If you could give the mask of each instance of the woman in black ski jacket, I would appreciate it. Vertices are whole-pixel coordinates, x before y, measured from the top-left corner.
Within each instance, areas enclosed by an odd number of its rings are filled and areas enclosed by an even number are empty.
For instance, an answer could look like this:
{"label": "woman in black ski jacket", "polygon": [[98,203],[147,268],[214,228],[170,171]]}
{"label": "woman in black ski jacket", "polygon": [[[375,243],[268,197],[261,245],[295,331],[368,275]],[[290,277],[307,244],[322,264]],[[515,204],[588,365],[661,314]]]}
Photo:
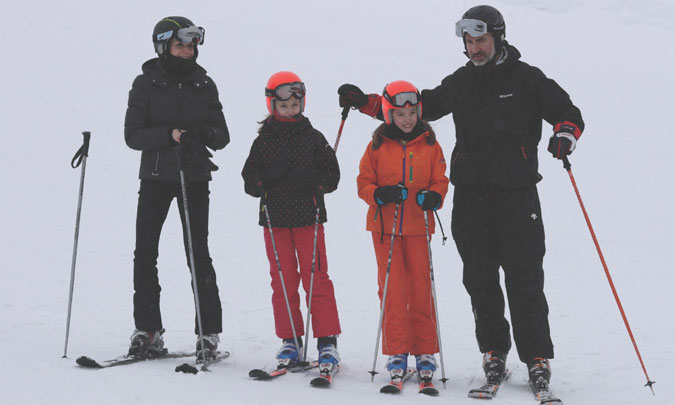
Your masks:
{"label": "woman in black ski jacket", "polygon": [[[140,356],[161,352],[163,347],[163,328],[159,303],[161,289],[158,280],[157,260],[160,234],[172,200],[176,198],[183,227],[186,254],[190,265],[188,243],[176,147],[181,147],[187,197],[197,283],[204,343],[197,342],[197,359],[207,359],[214,356],[222,326],[221,304],[214,270],[208,247],[209,182],[213,171],[218,168],[209,160],[211,156],[206,147],[216,150],[224,148],[229,141],[229,135],[215,83],[196,62],[198,52],[197,46],[203,43],[203,30],[184,17],[166,17],[155,26],[153,40],[158,57],[143,63],[143,74],[136,78],[130,92],[125,121],[125,141],[130,148],[142,151],[139,177],[141,181],[139,193],[136,226],[136,243],[134,255],[134,316],[136,329],[132,335],[129,354]],[[196,324],[195,333],[200,333]]]}

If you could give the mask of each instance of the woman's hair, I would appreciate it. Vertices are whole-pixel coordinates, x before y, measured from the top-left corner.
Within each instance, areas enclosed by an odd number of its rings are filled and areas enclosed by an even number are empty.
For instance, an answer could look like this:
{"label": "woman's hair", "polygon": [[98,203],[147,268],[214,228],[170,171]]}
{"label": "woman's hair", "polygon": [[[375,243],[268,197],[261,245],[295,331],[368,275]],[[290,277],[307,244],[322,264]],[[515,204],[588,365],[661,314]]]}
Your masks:
{"label": "woman's hair", "polygon": [[[372,140],[372,149],[377,150],[381,146],[383,142],[383,138],[385,137],[384,132],[389,125],[383,122],[381,125],[377,127],[373,133]],[[420,135],[428,131],[427,144],[430,145],[434,145],[436,142],[436,137],[435,133],[431,127],[427,122],[423,120],[419,120],[423,127],[423,130]]]}

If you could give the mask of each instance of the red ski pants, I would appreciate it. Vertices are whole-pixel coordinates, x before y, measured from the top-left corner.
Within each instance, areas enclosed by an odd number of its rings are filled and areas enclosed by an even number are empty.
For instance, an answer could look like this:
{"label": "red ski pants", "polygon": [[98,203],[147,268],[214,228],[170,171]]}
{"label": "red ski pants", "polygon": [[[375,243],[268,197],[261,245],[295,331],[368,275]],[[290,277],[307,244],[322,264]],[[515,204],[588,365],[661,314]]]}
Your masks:
{"label": "red ski pants", "polygon": [[[382,352],[386,355],[409,353],[414,355],[423,354],[433,354],[438,352],[435,315],[431,293],[430,268],[426,235],[395,236],[394,241],[382,329]],[[373,232],[372,235],[378,267],[378,294],[382,303],[388,260],[391,243],[391,235],[385,235],[381,244],[380,233]]]}
{"label": "red ski pants", "polygon": [[[310,226],[287,228],[272,228],[275,243],[291,310],[294,327],[299,337],[304,335],[304,322],[300,308],[300,297],[298,291],[300,280],[306,293],[306,301],[308,305],[312,264],[315,225]],[[318,224],[316,254],[313,285],[311,314],[314,337],[320,337],[336,335],[341,333],[333,285],[327,273],[327,264],[323,224]],[[264,227],[264,234],[267,256],[270,263],[271,286],[273,290],[272,299],[276,333],[279,338],[286,339],[292,339],[293,335],[281,281],[270,234],[269,229]]]}

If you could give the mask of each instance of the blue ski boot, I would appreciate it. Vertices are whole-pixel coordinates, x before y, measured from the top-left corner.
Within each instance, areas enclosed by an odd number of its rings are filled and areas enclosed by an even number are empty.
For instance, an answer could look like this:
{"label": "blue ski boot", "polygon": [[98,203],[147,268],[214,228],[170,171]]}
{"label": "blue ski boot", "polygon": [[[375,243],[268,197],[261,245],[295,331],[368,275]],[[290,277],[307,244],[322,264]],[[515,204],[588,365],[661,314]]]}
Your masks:
{"label": "blue ski boot", "polygon": [[295,366],[299,364],[299,350],[301,350],[301,344],[300,348],[296,347],[294,339],[284,339],[283,344],[276,356],[277,362],[277,368],[287,368]]}
{"label": "blue ski boot", "polygon": [[340,357],[336,347],[334,344],[319,344],[318,348],[319,352],[319,364],[330,363],[335,367],[339,366],[340,362]]}
{"label": "blue ski boot", "polygon": [[407,367],[408,353],[400,354],[390,355],[388,359],[386,367],[389,372],[392,379],[397,378],[402,378],[407,372]]}
{"label": "blue ski boot", "polygon": [[416,367],[420,380],[427,381],[432,381],[434,371],[436,371],[437,367],[436,359],[433,354],[424,354],[420,355],[416,355]]}

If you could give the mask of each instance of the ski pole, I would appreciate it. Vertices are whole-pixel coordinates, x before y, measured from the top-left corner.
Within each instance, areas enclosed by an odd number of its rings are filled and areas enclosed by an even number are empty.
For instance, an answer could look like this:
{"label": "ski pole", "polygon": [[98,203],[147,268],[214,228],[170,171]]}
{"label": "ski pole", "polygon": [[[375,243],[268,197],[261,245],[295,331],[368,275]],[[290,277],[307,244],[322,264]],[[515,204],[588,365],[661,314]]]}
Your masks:
{"label": "ski pole", "polygon": [[310,326],[313,289],[313,285],[315,270],[316,256],[318,232],[320,209],[322,198],[320,195],[320,191],[316,190],[315,199],[316,208],[314,232],[313,247],[312,261],[310,283],[308,303],[307,318],[305,330],[305,338],[303,355],[303,359],[307,359],[308,341]]}
{"label": "ski pole", "polygon": [[342,111],[341,116],[342,114],[342,118],[341,122],[337,136],[335,143],[334,150],[336,153],[338,147],[342,131],[349,112],[350,107],[349,106],[345,106]]}
{"label": "ski pole", "polygon": [[[300,350],[300,346],[293,319],[289,301],[283,276],[279,257],[275,242],[270,218],[266,203],[266,201],[263,201],[263,209],[265,214],[274,253],[278,271],[281,282],[284,297],[288,313],[294,340],[296,348],[301,356],[300,361],[300,365],[306,365],[305,362],[302,351]],[[264,198],[266,198],[266,191]]]}
{"label": "ski pole", "polygon": [[436,323],[437,338],[439,346],[439,353],[441,368],[443,387],[446,388],[446,381],[448,380],[445,376],[444,361],[441,338],[439,319],[438,314],[437,299],[435,287],[435,281],[432,258],[431,245],[431,240],[429,230],[429,224],[427,211],[424,209],[425,228],[428,248],[430,269],[431,291],[433,300]]}
{"label": "ski pole", "polygon": [[[200,345],[202,349],[204,365],[201,370],[205,370],[207,360],[205,354],[204,336],[203,332],[197,277],[194,257],[193,244],[191,232],[191,226],[189,214],[187,193],[184,170],[183,167],[183,146],[178,146],[173,149],[176,155],[179,173],[185,222],[185,231],[187,236],[191,275],[194,294],[193,294],[196,311]],[[197,361],[200,360],[198,356]]]}
{"label": "ski pole", "polygon": [[563,165],[569,176],[579,202],[582,211],[597,251],[611,289],[629,335],[647,381],[645,385],[651,389],[653,395],[655,395],[653,387],[654,381],[650,380],[645,366],[634,337],[620,300],[613,282],[607,265],[601,250],[597,239],[581,197],[573,175],[571,169],[571,165],[566,155],[563,159]]}
{"label": "ski pole", "polygon": [[67,358],[67,351],[71,318],[74,287],[74,282],[78,242],[79,236],[79,226],[80,222],[84,183],[86,167],[86,162],[88,155],[89,146],[91,134],[89,131],[83,131],[83,143],[76,153],[71,161],[71,167],[76,168],[81,165],[81,173],[79,191],[78,204],[76,214],[76,220],[74,236],[74,241],[71,265],[71,270],[67,317],[64,350],[62,358]]}
{"label": "ski pole", "polygon": [[[393,224],[391,236],[390,248],[388,258],[383,294],[379,318],[377,336],[372,369],[369,373],[371,374],[371,382],[374,381],[374,377],[377,373],[376,371],[377,356],[379,348],[380,339],[382,328],[383,318],[386,300],[388,283],[389,279],[393,250],[395,233],[398,217],[399,203],[396,203],[395,207]],[[381,216],[379,220],[383,220]]]}

